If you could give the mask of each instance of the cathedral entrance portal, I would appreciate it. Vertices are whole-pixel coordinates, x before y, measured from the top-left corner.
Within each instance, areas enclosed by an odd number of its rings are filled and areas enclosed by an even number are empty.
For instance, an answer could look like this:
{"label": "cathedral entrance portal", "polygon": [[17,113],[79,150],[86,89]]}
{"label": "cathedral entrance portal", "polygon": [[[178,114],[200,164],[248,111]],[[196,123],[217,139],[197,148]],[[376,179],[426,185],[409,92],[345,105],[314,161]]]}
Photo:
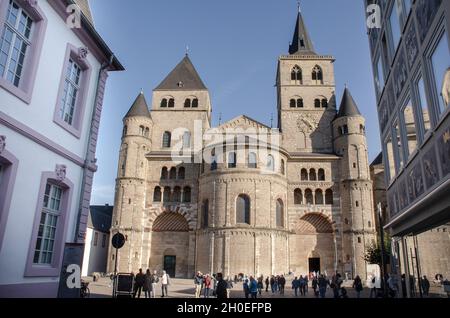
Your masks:
{"label": "cathedral entrance portal", "polygon": [[310,272],[320,273],[321,270],[320,265],[320,258],[309,258],[309,272],[312,273]]}

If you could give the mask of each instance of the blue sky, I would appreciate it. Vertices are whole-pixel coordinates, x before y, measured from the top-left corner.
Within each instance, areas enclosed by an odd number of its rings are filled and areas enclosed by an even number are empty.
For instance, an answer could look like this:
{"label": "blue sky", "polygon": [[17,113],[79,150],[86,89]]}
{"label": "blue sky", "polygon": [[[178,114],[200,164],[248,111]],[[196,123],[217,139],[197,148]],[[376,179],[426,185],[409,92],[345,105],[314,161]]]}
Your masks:
{"label": "blue sky", "polygon": [[[292,39],[297,11],[297,2],[293,0],[133,0],[91,0],[91,7],[97,29],[126,68],[125,72],[110,74],[105,97],[97,153],[99,170],[95,176],[92,204],[113,204],[115,183],[123,117],[142,88],[150,104],[152,91],[183,57],[187,46],[189,46],[190,57],[210,92],[213,105],[213,125],[217,125],[220,112],[224,121],[231,119],[243,113],[261,122],[269,124],[272,112],[276,117],[276,91],[274,87],[278,55],[287,54],[289,43]],[[331,54],[336,58],[335,67],[338,100],[339,102],[346,82],[363,115],[366,117],[370,160],[374,159],[380,151],[380,141],[368,40],[366,34],[363,0],[302,0],[302,12],[317,52],[323,54]]]}

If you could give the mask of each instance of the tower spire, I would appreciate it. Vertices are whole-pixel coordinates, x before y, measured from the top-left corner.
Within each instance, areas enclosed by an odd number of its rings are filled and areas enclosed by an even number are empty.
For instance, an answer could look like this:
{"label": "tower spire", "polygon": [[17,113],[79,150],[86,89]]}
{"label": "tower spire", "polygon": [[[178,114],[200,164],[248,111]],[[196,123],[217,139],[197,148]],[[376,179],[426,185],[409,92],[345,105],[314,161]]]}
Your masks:
{"label": "tower spire", "polygon": [[298,12],[294,34],[292,42],[289,48],[289,54],[294,55],[316,55],[312,41],[310,37],[303,18],[301,11],[300,5],[300,1],[298,1]]}

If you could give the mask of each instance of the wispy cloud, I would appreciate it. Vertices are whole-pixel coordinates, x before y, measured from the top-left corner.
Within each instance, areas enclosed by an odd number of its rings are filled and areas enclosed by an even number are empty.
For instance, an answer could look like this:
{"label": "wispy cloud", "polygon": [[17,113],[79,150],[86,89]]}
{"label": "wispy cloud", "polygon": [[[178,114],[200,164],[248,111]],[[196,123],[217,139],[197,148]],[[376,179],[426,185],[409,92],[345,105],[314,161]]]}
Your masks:
{"label": "wispy cloud", "polygon": [[99,205],[108,204],[113,205],[114,200],[114,196],[115,186],[110,184],[108,185],[94,185],[92,191],[91,201],[91,205]]}

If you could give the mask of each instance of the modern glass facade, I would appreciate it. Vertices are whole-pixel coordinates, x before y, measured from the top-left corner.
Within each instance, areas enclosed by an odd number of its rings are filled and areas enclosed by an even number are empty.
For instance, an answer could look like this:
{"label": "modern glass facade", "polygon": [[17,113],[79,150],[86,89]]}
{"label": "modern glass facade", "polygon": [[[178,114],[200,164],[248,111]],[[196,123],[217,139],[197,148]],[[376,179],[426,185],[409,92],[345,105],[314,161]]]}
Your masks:
{"label": "modern glass facade", "polygon": [[[424,275],[430,276],[431,282],[437,273],[450,280],[450,255],[448,247],[450,243],[448,228],[450,221],[450,52],[449,44],[450,24],[450,0],[364,0],[367,9],[369,5],[377,4],[381,15],[381,27],[368,28],[368,32],[379,118],[388,202],[390,214],[384,225],[393,238],[394,271],[401,283],[401,275],[405,275],[400,288],[406,288],[406,296],[418,296],[423,294],[419,288],[419,279],[423,280]],[[426,255],[426,259],[420,260],[419,254]],[[431,261],[436,255],[441,261]],[[424,239],[428,234],[433,240]],[[411,276],[415,279],[406,279]]]}

